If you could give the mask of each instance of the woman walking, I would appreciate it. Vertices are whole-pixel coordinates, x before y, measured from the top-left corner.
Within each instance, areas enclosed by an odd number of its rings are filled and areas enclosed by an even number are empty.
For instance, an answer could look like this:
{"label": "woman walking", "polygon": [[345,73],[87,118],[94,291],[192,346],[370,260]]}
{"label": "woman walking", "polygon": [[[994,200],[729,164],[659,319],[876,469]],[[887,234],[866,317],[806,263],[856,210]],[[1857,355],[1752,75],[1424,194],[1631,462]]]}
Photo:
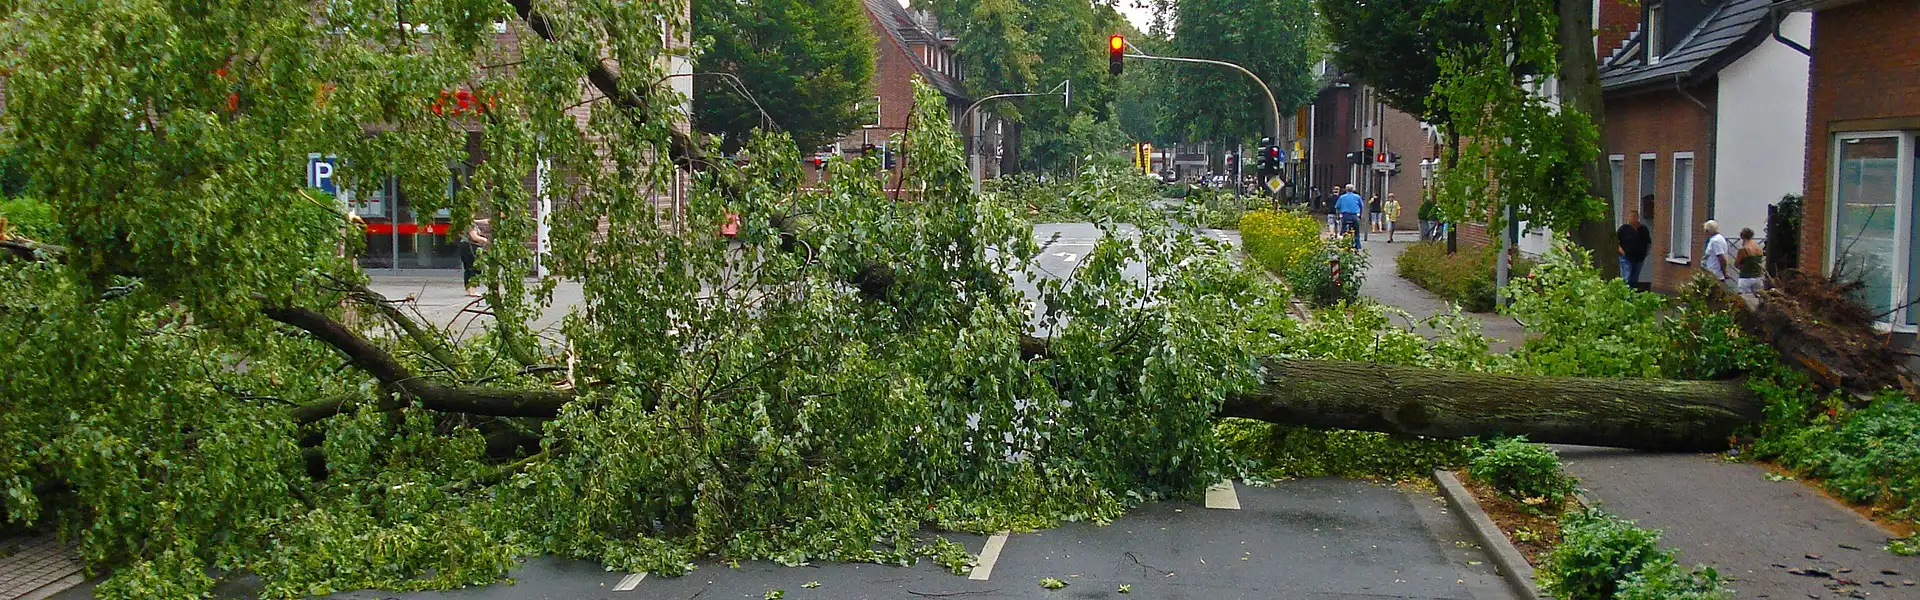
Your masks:
{"label": "woman walking", "polygon": [[1736,291],[1741,294],[1756,294],[1764,288],[1764,250],[1755,239],[1755,232],[1750,228],[1743,228],[1740,233],[1740,238],[1737,246],[1735,264],[1738,274]]}

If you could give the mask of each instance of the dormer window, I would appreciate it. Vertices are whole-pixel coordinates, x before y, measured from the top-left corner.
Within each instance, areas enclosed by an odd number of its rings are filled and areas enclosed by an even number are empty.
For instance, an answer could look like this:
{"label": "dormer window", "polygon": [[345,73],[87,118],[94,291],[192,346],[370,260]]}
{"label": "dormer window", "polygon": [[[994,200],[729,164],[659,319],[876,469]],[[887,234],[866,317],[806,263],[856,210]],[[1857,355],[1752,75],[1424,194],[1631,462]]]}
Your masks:
{"label": "dormer window", "polygon": [[1664,22],[1664,2],[1648,2],[1647,8],[1645,47],[1648,65],[1657,63],[1666,50],[1662,33]]}

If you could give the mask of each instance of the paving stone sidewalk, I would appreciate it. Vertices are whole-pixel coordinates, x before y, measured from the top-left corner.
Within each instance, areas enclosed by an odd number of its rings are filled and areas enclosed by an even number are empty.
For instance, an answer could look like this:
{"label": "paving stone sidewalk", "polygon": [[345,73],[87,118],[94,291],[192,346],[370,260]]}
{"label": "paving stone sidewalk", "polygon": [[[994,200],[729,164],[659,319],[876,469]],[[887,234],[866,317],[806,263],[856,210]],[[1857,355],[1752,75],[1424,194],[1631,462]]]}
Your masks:
{"label": "paving stone sidewalk", "polygon": [[37,537],[0,539],[0,600],[40,600],[83,582],[82,565],[72,549],[60,543],[51,535],[42,535]]}
{"label": "paving stone sidewalk", "polygon": [[[1800,599],[1849,598],[1919,599],[1920,565],[1920,558],[1893,556],[1882,548],[1892,534],[1804,483],[1795,480],[1771,481],[1761,465],[1729,461],[1716,454],[1668,454],[1593,447],[1557,446],[1568,470],[1581,481],[1588,497],[1612,513],[1664,532],[1663,545],[1680,551],[1682,563],[1716,567],[1738,598]],[[1371,261],[1361,293],[1422,319],[1444,310],[1448,303],[1394,274],[1394,259],[1409,245],[1398,240],[1390,245],[1377,235],[1363,245]],[[1505,340],[1492,346],[1496,352],[1512,350],[1524,339],[1524,330],[1511,318],[1493,314],[1468,313],[1481,321],[1488,337]]]}
{"label": "paving stone sidewalk", "polygon": [[1666,454],[1591,447],[1556,446],[1568,470],[1580,480],[1588,498],[1612,513],[1663,532],[1663,544],[1680,552],[1682,563],[1714,566],[1740,598],[1800,599],[1847,598],[1920,598],[1920,557],[1896,557],[1881,548],[1892,534],[1798,480],[1769,481],[1767,468],[1752,463],[1730,462],[1720,455]]}
{"label": "paving stone sidewalk", "polygon": [[[1451,303],[1400,277],[1395,272],[1396,257],[1419,238],[1417,232],[1403,231],[1395,234],[1393,242],[1389,243],[1385,234],[1373,234],[1361,245],[1370,260],[1360,293],[1385,305],[1403,310],[1413,316],[1415,331],[1430,338],[1438,334],[1435,330],[1417,323],[1448,310]],[[1513,318],[1491,313],[1464,313],[1480,322],[1494,352],[1506,352],[1518,347],[1524,339],[1524,329]]]}

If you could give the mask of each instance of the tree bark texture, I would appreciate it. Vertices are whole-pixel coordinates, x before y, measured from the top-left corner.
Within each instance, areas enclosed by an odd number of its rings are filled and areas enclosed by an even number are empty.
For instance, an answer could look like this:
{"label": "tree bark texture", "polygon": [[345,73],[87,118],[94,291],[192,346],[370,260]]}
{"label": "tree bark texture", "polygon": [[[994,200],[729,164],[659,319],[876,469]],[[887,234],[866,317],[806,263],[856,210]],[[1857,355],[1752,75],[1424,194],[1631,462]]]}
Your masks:
{"label": "tree bark texture", "polygon": [[1606,129],[1603,93],[1598,77],[1598,64],[1593,38],[1595,29],[1593,4],[1582,0],[1561,0],[1557,5],[1559,21],[1556,36],[1559,46],[1557,56],[1562,104],[1587,115],[1593,122],[1600,135],[1602,150],[1584,170],[1588,178],[1588,192],[1596,197],[1608,200],[1608,208],[1595,218],[1584,221],[1572,234],[1576,243],[1590,251],[1592,261],[1603,277],[1618,277],[1618,242],[1614,234],[1617,228],[1612,217],[1611,203],[1620,201],[1611,197],[1611,166],[1604,151]]}
{"label": "tree bark texture", "polygon": [[1265,359],[1262,386],[1228,399],[1219,414],[1275,423],[1447,438],[1493,435],[1524,435],[1534,442],[1615,447],[1662,451],[1713,451],[1727,448],[1735,431],[1762,418],[1762,404],[1742,382],[1574,378],[1481,374],[1343,361]]}

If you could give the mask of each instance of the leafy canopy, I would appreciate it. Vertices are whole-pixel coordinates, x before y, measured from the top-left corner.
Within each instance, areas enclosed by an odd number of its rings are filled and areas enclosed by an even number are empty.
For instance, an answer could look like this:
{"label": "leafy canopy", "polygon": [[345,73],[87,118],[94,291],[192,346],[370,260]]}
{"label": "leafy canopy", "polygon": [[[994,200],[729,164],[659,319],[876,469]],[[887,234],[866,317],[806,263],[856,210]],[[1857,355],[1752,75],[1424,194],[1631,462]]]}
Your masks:
{"label": "leafy canopy", "polygon": [[875,68],[875,40],[861,0],[766,0],[750,2],[731,0],[692,0],[690,9],[693,34],[711,42],[697,60],[696,73],[724,72],[737,76],[751,99],[729,81],[715,76],[695,76],[695,125],[702,131],[723,135],[725,148],[734,149],[744,145],[752,130],[766,128],[766,117],[792,136],[800,148],[817,148],[872,120],[871,81]]}

